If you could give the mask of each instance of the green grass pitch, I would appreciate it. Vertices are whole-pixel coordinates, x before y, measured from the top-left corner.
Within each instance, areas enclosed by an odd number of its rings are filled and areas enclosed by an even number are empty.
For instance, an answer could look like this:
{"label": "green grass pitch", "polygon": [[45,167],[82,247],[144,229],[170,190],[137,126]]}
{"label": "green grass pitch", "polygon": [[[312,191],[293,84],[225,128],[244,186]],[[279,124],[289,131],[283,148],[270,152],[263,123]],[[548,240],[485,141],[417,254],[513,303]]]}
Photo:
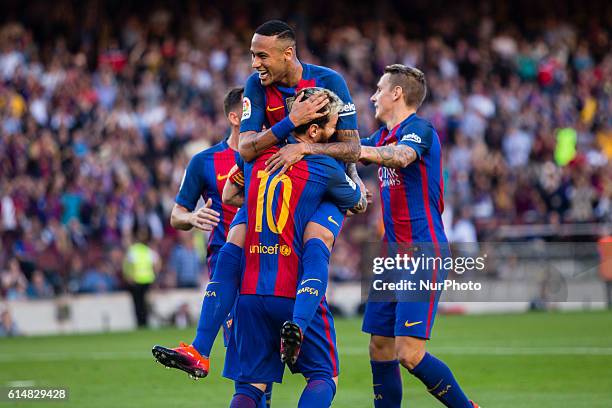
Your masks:
{"label": "green grass pitch", "polygon": [[[464,316],[438,316],[429,350],[449,365],[467,394],[485,408],[612,407],[612,312],[579,312],[573,313],[536,313],[513,315]],[[212,360],[212,371],[208,378],[195,382],[182,372],[165,369],[154,361],[149,349],[156,343],[168,346],[192,340],[193,330],[164,329],[90,335],[0,339],[0,387],[18,381],[33,381],[36,386],[64,386],[69,388],[69,400],[65,402],[28,402],[12,403],[0,402],[0,406],[37,407],[43,406],[98,407],[227,407],[233,391],[233,384],[219,375],[223,365],[223,348],[216,346]],[[341,377],[333,407],[372,407],[371,376],[367,351],[368,337],[360,331],[360,319],[340,320],[336,321],[340,354]],[[304,384],[303,377],[286,372],[284,384],[275,384],[272,407],[295,407]],[[440,407],[437,401],[425,391],[424,387],[403,369],[404,389],[403,407]]]}

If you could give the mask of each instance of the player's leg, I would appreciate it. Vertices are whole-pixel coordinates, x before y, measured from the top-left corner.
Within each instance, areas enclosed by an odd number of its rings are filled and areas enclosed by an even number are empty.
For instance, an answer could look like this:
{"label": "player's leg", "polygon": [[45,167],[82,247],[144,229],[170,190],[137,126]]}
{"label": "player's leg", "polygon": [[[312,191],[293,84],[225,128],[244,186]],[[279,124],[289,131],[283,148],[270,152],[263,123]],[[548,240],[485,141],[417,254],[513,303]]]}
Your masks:
{"label": "player's leg", "polygon": [[396,339],[397,354],[401,364],[408,369],[410,373],[416,377],[427,387],[427,391],[446,406],[454,408],[474,408],[471,402],[466,396],[456,380],[451,370],[445,363],[426,351],[425,346],[426,339],[404,336],[398,336]]}
{"label": "player's leg", "polygon": [[152,352],[157,360],[167,367],[180,369],[188,373],[194,378],[201,378],[207,376],[209,369],[209,355],[220,327],[234,305],[239,285],[241,273],[242,252],[246,231],[245,225],[246,219],[246,211],[241,209],[237,214],[228,233],[228,240],[219,251],[211,280],[206,288],[195,338],[190,346],[181,342],[180,347],[170,348],[157,345],[153,347]]}
{"label": "player's leg", "polygon": [[321,202],[307,226],[303,235],[304,249],[302,257],[303,272],[297,287],[296,298],[292,321],[286,322],[281,333],[281,358],[283,362],[295,362],[298,356],[303,336],[306,332],[321,300],[325,294],[327,287],[330,252],[343,224],[344,215],[335,204],[328,202]]}
{"label": "player's leg", "polygon": [[299,326],[303,333],[305,333],[316,311],[319,304],[327,289],[329,260],[334,239],[333,233],[326,228],[314,222],[311,222],[307,225],[304,237],[304,249],[302,258],[303,272],[297,289],[295,309],[294,308],[293,321]]}
{"label": "player's leg", "polygon": [[240,282],[242,259],[242,250],[246,233],[246,224],[242,223],[231,226],[227,240],[220,250],[215,269],[206,289],[197,330],[192,344],[201,355],[209,356],[219,329],[227,317],[234,305]]}
{"label": "player's leg", "polygon": [[430,393],[447,407],[458,408],[473,408],[472,404],[460,387],[448,366],[440,360],[426,352],[426,340],[430,338],[435,317],[440,293],[437,291],[430,294],[428,301],[398,302],[396,309],[395,342],[397,355],[401,365],[422,382]]}
{"label": "player's leg", "polygon": [[270,382],[266,384],[266,387],[264,391],[264,396],[261,401],[260,406],[262,408],[267,408],[271,406],[273,384],[274,383]]}
{"label": "player's leg", "polygon": [[330,407],[336,392],[339,370],[339,363],[336,342],[336,335],[333,317],[330,312],[326,301],[324,298],[320,303],[312,320],[308,331],[305,335],[302,350],[295,365],[288,365],[292,372],[300,372],[308,380],[298,404],[298,408]]}
{"label": "player's leg", "polygon": [[371,334],[369,350],[374,396],[374,407],[379,408],[400,408],[402,398],[402,381],[399,362],[395,350],[395,316],[396,302],[368,302],[366,306],[362,328],[364,332]]}
{"label": "player's leg", "polygon": [[[223,376],[230,378],[238,378],[241,372],[241,366],[237,348],[235,324],[233,322],[229,331],[229,339],[226,350],[225,362],[223,372]],[[257,408],[267,408],[271,406],[272,382],[266,384],[264,394],[261,398]],[[238,393],[239,388],[239,384],[236,380],[235,383],[236,393]],[[234,318],[235,316],[235,309],[234,311]]]}
{"label": "player's leg", "polygon": [[338,377],[330,378],[325,377],[323,378],[307,378],[307,384],[302,393],[298,404],[298,408],[328,408],[331,404],[336,393]]}
{"label": "player's leg", "polygon": [[[269,387],[269,383],[281,381],[285,365],[278,359],[278,334],[283,321],[287,320],[291,315],[294,303],[293,299],[254,295],[240,295],[236,305],[234,328],[235,332],[231,343],[228,347],[223,375],[235,381],[237,390],[232,403],[249,403],[256,400],[257,405],[230,405],[240,407],[245,406],[259,407],[264,399],[264,391]],[[230,353],[230,349],[234,347],[234,341],[236,350]]]}
{"label": "player's leg", "polygon": [[260,406],[260,401],[265,400],[264,395],[265,384],[260,384],[256,383],[252,384],[240,382],[235,382],[235,392],[230,404],[230,408],[256,408]]}

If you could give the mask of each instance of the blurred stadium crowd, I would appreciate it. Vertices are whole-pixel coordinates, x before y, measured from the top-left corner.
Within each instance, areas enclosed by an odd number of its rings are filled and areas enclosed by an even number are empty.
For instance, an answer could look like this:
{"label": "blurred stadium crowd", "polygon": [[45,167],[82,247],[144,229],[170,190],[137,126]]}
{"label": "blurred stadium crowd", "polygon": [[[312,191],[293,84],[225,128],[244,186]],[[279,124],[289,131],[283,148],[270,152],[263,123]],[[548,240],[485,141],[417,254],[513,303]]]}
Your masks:
{"label": "blurred stadium crowd", "polygon": [[[62,293],[105,292],[123,288],[122,262],[135,225],[148,226],[152,236],[150,244],[164,260],[156,287],[199,286],[204,275],[204,238],[198,234],[180,235],[169,226],[169,215],[186,165],[191,155],[228,135],[221,101],[228,87],[243,84],[250,73],[249,43],[254,27],[268,18],[282,16],[298,29],[298,56],[302,61],[329,66],[345,76],[357,107],[362,138],[377,128],[369,98],[385,65],[398,62],[419,67],[427,74],[430,92],[420,114],[432,121],[441,136],[445,161],[445,223],[450,238],[461,243],[490,238],[500,224],[612,222],[612,53],[610,7],[600,2],[580,13],[548,0],[525,14],[526,2],[513,11],[464,1],[429,14],[427,2],[416,1],[409,6],[382,1],[370,6],[334,4],[313,12],[302,1],[265,13],[240,1],[230,10],[194,1],[176,6],[137,3],[124,7],[118,2],[32,2],[25,8],[11,2],[0,29],[0,299],[45,298]],[[332,257],[332,281],[354,279],[360,261],[357,248],[380,232],[378,203],[366,215],[350,219]],[[375,168],[360,168],[370,190],[378,191]]]}

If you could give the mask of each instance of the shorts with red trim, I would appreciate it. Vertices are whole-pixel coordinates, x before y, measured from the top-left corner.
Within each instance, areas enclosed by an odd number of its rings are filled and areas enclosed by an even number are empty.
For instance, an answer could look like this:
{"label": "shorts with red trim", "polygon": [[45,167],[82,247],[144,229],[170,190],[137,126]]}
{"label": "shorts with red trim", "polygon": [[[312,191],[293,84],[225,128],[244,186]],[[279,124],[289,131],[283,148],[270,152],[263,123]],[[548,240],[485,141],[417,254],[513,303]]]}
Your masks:
{"label": "shorts with red trim", "polygon": [[[240,295],[237,302],[233,325],[235,332],[233,338],[237,355],[226,359],[223,375],[235,381],[250,383],[282,382],[285,365],[280,361],[280,332],[282,324],[292,318],[295,299],[257,295]],[[338,375],[339,369],[334,322],[324,297],[318,308],[316,314],[304,336],[302,347],[296,364],[289,367],[293,373],[300,373],[307,378],[332,378]],[[239,363],[235,362],[237,356]]]}
{"label": "shorts with red trim", "polygon": [[436,291],[432,302],[367,302],[365,310],[362,331],[375,335],[389,337],[406,336],[429,339],[436,315],[440,291]]}
{"label": "shorts with red trim", "polygon": [[[373,284],[371,289],[369,299],[366,305],[362,327],[362,331],[375,335],[388,337],[405,336],[430,339],[440,297],[442,292],[441,288],[449,272],[443,265],[452,257],[447,243],[434,244],[428,243],[418,243],[409,245],[401,244],[388,244],[385,248],[385,256],[393,258],[397,255],[401,256],[405,255],[421,262],[416,270],[393,270],[388,273],[380,275],[374,275],[373,280],[378,279],[387,283],[393,283],[408,282],[413,285],[411,290],[407,285],[393,291],[372,292]],[[408,247],[414,248],[407,252]]]}

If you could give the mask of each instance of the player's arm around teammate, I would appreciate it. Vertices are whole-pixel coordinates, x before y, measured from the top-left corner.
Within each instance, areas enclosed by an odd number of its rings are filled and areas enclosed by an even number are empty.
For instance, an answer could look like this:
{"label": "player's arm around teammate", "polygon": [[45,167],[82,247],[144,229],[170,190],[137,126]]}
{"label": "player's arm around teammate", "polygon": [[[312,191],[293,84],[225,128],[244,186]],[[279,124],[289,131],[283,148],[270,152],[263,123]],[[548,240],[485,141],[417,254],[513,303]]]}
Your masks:
{"label": "player's arm around teammate", "polygon": [[[444,234],[441,216],[443,209],[443,189],[441,170],[441,146],[436,132],[429,122],[417,116],[416,112],[424,100],[426,92],[426,83],[424,74],[416,68],[395,64],[385,68],[385,73],[379,80],[376,91],[371,98],[376,110],[376,118],[386,125],[369,138],[362,140],[361,160],[380,165],[379,178],[385,230],[385,241],[391,243],[431,243],[439,258],[441,248],[446,247],[447,240]],[[425,385],[427,390],[445,406],[453,408],[477,408],[465,395],[448,366],[426,351],[426,342],[430,337],[440,295],[440,291],[431,291],[427,301],[407,300],[380,302],[369,301],[366,305],[362,330],[371,335],[369,349],[373,379],[374,403],[375,408],[400,408],[402,398],[402,382],[399,368],[400,364]],[[428,279],[436,279],[436,271],[434,267],[433,276]]]}
{"label": "player's arm around teammate", "polygon": [[[282,106],[269,106],[263,89],[270,90],[273,86],[294,87],[302,87],[304,67],[297,57],[295,35],[293,31],[286,23],[279,21],[269,21],[258,28],[252,39],[251,48],[252,66],[258,73],[257,80],[247,82],[243,107],[243,120],[250,124],[262,123],[266,115],[274,112]],[[320,109],[328,103],[324,95],[319,95],[306,101],[299,99],[295,102],[290,114],[277,122],[270,122],[271,126],[264,130],[257,126],[242,128],[239,146],[240,155],[247,161],[252,161],[268,148],[284,141],[293,129],[325,115]],[[321,144],[313,144],[305,154],[324,154],[348,163],[353,163],[359,160],[360,145],[356,122],[355,109],[352,103],[346,82],[336,72],[318,67],[326,74],[325,84],[311,84],[306,86],[322,86],[335,92],[346,104],[341,113],[342,123],[337,132],[337,142]],[[284,166],[284,171],[301,159],[303,155],[289,154],[272,158],[267,169],[270,173]],[[350,164],[346,170],[353,181],[363,189],[363,185],[358,175],[355,164]]]}

